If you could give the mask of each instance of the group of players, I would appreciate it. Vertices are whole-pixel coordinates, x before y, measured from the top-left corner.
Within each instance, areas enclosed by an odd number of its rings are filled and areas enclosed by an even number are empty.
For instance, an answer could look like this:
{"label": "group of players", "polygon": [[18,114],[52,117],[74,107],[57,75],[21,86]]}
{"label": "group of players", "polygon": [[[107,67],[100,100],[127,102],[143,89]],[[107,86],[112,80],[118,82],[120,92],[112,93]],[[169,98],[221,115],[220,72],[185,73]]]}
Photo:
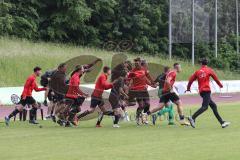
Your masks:
{"label": "group of players", "polygon": [[[223,120],[219,114],[216,105],[211,98],[210,78],[212,77],[221,88],[223,87],[213,70],[207,66],[208,62],[206,58],[201,60],[202,67],[192,75],[189,81],[186,92],[190,90],[192,82],[196,80],[198,81],[200,95],[203,99],[202,107],[195,113],[191,116],[187,118],[184,116],[182,103],[178,95],[173,90],[177,74],[181,72],[181,65],[177,63],[174,64],[172,69],[168,67],[164,67],[164,72],[155,79],[152,78],[149,72],[147,62],[140,58],[136,58],[133,62],[127,61],[117,65],[111,70],[109,66],[104,66],[102,72],[97,79],[95,84],[95,88],[91,95],[91,101],[89,109],[82,111],[81,107],[87,97],[89,97],[89,94],[82,91],[80,85],[81,78],[85,73],[90,72],[95,65],[102,60],[98,59],[89,64],[75,66],[68,80],[66,74],[67,68],[67,64],[63,63],[59,65],[57,69],[46,73],[42,77],[41,82],[42,88],[38,88],[36,81],[36,78],[41,75],[41,67],[34,67],[34,73],[27,78],[21,97],[19,104],[11,114],[5,117],[5,122],[8,127],[11,119],[23,110],[26,105],[31,106],[29,123],[34,124],[39,124],[36,121],[36,116],[39,105],[32,96],[32,91],[46,91],[44,104],[48,106],[48,113],[52,120],[62,126],[68,127],[73,125],[77,127],[79,120],[93,113],[98,106],[99,109],[96,127],[101,127],[101,121],[105,115],[113,117],[113,128],[119,128],[119,120],[122,118],[129,119],[126,109],[127,106],[133,106],[137,101],[136,118],[136,122],[138,125],[143,124],[148,124],[148,116],[152,115],[152,123],[155,124],[158,116],[160,116],[167,112],[169,113],[169,125],[174,124],[173,104],[177,105],[177,110],[179,117],[179,123],[182,125],[190,125],[195,129],[195,122],[197,117],[205,111],[210,106],[214,114],[223,128],[227,127],[230,123]],[[156,88],[158,87],[159,105],[150,107],[150,98],[148,90],[148,86]],[[111,109],[107,108],[103,96],[104,91],[110,89],[111,91],[108,100],[111,106]],[[50,102],[51,103],[47,104],[47,96]],[[110,81],[108,80],[111,75]]]}

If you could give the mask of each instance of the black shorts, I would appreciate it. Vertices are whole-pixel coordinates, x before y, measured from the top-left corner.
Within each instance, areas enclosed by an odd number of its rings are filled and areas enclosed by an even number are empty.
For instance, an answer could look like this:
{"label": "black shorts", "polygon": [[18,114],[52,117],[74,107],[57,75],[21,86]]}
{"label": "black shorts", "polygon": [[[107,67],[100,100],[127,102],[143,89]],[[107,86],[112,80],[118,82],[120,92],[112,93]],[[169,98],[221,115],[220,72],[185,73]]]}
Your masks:
{"label": "black shorts", "polygon": [[26,99],[22,99],[22,97],[19,103],[20,104],[23,106],[30,105],[32,105],[36,103],[36,100],[31,96],[27,96]]}
{"label": "black shorts", "polygon": [[163,93],[161,97],[160,98],[159,104],[160,103],[168,103],[170,101],[175,102],[181,99],[179,97],[176,93],[172,92],[167,92],[169,93]]}
{"label": "black shorts", "polygon": [[52,98],[53,98],[53,102],[55,103],[58,102],[62,102],[64,98],[64,95],[60,94],[59,94],[55,92]]}
{"label": "black shorts", "polygon": [[121,95],[111,94],[110,93],[109,100],[109,101],[111,105],[112,109],[116,109],[121,107],[121,100],[122,100],[120,96]]}
{"label": "black shorts", "polygon": [[135,98],[137,101],[148,100],[149,100],[149,96],[150,98],[148,91],[146,90],[136,91],[138,90],[130,90],[129,93],[129,102],[133,102]]}
{"label": "black shorts", "polygon": [[102,98],[92,97],[91,98],[91,102],[90,107],[92,108],[96,108],[98,105],[100,107],[104,105],[104,102]]}
{"label": "black shorts", "polygon": [[79,97],[75,99],[72,99],[73,101],[72,107],[78,107],[82,106],[82,105],[85,100],[85,98],[83,97]]}

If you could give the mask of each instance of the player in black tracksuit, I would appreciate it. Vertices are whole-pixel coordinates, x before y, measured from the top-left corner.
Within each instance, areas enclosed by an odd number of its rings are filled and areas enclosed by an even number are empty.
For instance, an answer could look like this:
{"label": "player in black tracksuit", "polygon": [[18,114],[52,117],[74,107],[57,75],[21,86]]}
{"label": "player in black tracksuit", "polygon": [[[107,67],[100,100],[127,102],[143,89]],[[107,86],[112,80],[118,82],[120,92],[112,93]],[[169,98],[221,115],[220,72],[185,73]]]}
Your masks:
{"label": "player in black tracksuit", "polygon": [[127,75],[126,72],[122,72],[119,78],[115,79],[113,83],[113,89],[112,87],[111,92],[109,97],[109,101],[112,107],[114,114],[114,116],[115,118],[113,127],[115,128],[119,128],[120,126],[118,125],[119,119],[120,119],[123,112],[122,109],[122,105],[125,98],[128,99],[128,97],[126,93],[124,91],[124,83],[126,75]]}

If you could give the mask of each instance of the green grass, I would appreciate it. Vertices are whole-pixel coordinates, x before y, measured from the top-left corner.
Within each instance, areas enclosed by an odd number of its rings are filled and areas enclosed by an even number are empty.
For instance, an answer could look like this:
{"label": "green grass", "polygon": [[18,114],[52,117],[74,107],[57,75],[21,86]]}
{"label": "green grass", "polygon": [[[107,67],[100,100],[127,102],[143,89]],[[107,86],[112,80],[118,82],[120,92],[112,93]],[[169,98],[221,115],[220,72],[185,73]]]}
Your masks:
{"label": "green grass", "polygon": [[[0,160],[45,160],[77,160],[81,159],[88,160],[152,160],[191,160],[195,159],[204,160],[234,160],[239,159],[240,130],[239,115],[240,109],[239,104],[223,104],[219,106],[219,111],[224,118],[231,121],[232,125],[228,128],[222,129],[214,117],[210,109],[197,120],[197,128],[193,129],[189,127],[182,127],[178,125],[174,126],[168,126],[166,121],[160,123],[156,126],[142,126],[138,127],[133,123],[122,123],[120,129],[115,129],[111,127],[111,121],[109,118],[104,120],[104,127],[97,129],[93,127],[95,121],[86,121],[81,123],[79,127],[75,128],[61,128],[47,121],[41,122],[43,128],[32,126],[26,123],[15,122],[8,128],[1,123],[0,126]],[[184,112],[189,113],[190,108],[187,108]],[[194,112],[197,108],[191,108]]]}
{"label": "green grass", "polygon": [[[117,52],[109,52],[99,49],[79,47],[77,46],[52,43],[38,42],[34,43],[29,41],[15,38],[0,37],[0,74],[1,72],[0,81],[0,87],[9,86],[22,86],[27,76],[32,72],[32,68],[37,65],[41,66],[44,70],[48,70],[56,67],[59,63],[64,62],[74,57],[81,55],[94,55],[98,57],[103,59],[104,63],[108,65],[111,63],[111,57]],[[170,61],[163,59],[159,57],[155,57],[145,54],[140,56],[146,59],[150,62],[156,63],[164,65],[172,65],[176,61],[180,62],[183,68],[183,72],[178,76],[178,80],[187,80],[189,77],[199,66],[194,67],[188,62],[180,61],[176,60]],[[217,71],[220,78],[223,79],[240,79],[240,74],[234,74],[229,71],[224,72],[222,71]],[[139,55],[128,54],[128,57],[131,59]]]}

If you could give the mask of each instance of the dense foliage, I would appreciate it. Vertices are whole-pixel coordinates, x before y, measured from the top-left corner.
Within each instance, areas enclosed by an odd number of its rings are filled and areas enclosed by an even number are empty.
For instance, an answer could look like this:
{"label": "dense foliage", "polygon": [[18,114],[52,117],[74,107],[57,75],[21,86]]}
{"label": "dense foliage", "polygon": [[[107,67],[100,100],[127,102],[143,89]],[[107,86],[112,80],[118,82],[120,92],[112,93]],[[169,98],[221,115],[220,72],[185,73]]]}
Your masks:
{"label": "dense foliage", "polygon": [[[0,35],[7,36],[16,36],[21,38],[68,43],[73,43],[86,46],[102,47],[105,42],[110,41],[118,42],[122,40],[128,40],[133,43],[132,52],[146,52],[153,55],[158,54],[166,57],[168,50],[168,9],[169,5],[167,0],[0,0]],[[220,37],[219,44],[219,59],[214,58],[214,48],[213,44],[208,44],[200,43],[196,44],[196,59],[203,56],[207,56],[212,59],[212,66],[224,69],[239,70],[239,57],[236,53],[236,37],[231,35],[226,37],[224,32],[231,32],[234,25],[229,24],[224,26],[220,25],[219,28]],[[173,44],[173,50],[174,56],[181,58],[191,58],[191,44]],[[218,18],[224,22],[235,21],[228,13],[234,12],[233,8],[227,7],[232,5],[226,5],[230,1],[224,0],[220,5],[221,9],[229,10]]]}

